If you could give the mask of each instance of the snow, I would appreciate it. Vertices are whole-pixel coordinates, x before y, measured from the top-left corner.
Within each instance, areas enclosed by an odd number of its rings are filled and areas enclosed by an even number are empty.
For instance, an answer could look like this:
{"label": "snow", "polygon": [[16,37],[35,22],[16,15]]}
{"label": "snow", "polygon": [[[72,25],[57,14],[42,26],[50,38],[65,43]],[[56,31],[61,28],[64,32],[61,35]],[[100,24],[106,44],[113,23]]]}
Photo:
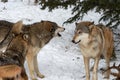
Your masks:
{"label": "snow", "polygon": [[[70,24],[67,24],[63,25],[63,22],[68,19],[71,15],[71,11],[70,7],[68,10],[59,9],[51,11],[53,12],[48,12],[48,10],[40,10],[40,6],[38,5],[35,6],[31,4],[29,6],[27,1],[23,0],[25,2],[19,2],[22,0],[9,0],[9,2],[5,3],[1,3],[0,1],[0,20],[6,20],[12,22],[16,22],[20,20],[23,20],[24,24],[30,24],[43,20],[49,20],[55,22],[59,25],[65,27],[66,29],[65,31],[61,33],[62,35],[62,37],[56,37],[51,40],[48,44],[41,49],[38,56],[38,60],[39,68],[40,72],[44,74],[45,76],[46,77],[42,79],[38,78],[38,80],[85,80],[85,74],[83,58],[80,52],[78,45],[72,43],[71,41],[74,33],[75,25],[74,23]],[[100,14],[96,13],[93,11],[89,12],[83,19],[84,20],[94,21],[97,25]],[[99,69],[106,65],[104,60],[100,60],[99,67]],[[104,77],[100,71],[99,70],[98,75],[99,80],[103,80],[103,76]],[[120,59],[113,61],[110,63],[112,65],[115,61],[117,65],[118,64],[119,64]],[[27,63],[25,63],[25,67],[28,75],[29,77],[29,73]],[[93,61],[93,60],[92,59],[90,63],[92,67]],[[112,80],[113,76],[111,76],[110,80]]]}

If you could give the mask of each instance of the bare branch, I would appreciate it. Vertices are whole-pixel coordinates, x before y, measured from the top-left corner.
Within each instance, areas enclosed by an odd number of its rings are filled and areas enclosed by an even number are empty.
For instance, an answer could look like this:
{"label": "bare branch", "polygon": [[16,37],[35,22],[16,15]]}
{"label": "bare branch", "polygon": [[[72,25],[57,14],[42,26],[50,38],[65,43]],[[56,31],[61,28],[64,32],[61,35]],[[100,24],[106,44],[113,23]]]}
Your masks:
{"label": "bare branch", "polygon": [[116,69],[118,72],[119,73],[111,72],[111,76],[112,75],[116,77],[116,80],[120,80],[120,63],[117,67],[114,62],[113,66],[109,67],[108,69],[103,72],[104,73],[109,70],[114,69]]}

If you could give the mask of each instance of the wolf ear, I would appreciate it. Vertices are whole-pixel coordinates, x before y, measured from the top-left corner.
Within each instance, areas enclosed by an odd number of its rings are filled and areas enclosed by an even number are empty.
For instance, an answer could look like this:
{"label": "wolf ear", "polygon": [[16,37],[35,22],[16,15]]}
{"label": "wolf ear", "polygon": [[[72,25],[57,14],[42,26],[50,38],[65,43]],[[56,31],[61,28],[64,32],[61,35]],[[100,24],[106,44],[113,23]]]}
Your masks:
{"label": "wolf ear", "polygon": [[53,26],[50,30],[50,32],[55,32],[55,28]]}
{"label": "wolf ear", "polygon": [[95,23],[93,22],[95,21],[91,22],[91,25]]}
{"label": "wolf ear", "polygon": [[19,21],[15,23],[12,28],[11,32],[15,34],[20,34],[22,32],[23,22],[21,21]]}
{"label": "wolf ear", "polygon": [[29,35],[27,34],[23,34],[23,39],[27,41],[28,41],[29,37]]}
{"label": "wolf ear", "polygon": [[95,26],[91,25],[89,26],[89,30],[90,30]]}

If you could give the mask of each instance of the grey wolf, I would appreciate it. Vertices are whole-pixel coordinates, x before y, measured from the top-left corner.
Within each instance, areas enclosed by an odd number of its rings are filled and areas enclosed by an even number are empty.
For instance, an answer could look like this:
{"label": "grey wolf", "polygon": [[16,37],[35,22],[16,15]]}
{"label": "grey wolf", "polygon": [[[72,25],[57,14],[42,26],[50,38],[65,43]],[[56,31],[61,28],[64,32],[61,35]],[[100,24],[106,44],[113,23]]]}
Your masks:
{"label": "grey wolf", "polygon": [[[38,77],[42,78],[45,76],[43,75],[39,72],[37,60],[37,55],[41,48],[43,48],[53,37],[57,36],[61,36],[59,32],[63,32],[65,29],[65,28],[58,26],[55,22],[47,21],[40,21],[42,22],[38,22],[28,25],[23,25],[22,30],[23,32],[29,34],[30,38],[29,36],[30,40],[29,41],[31,45],[29,46],[28,51],[26,54],[27,54],[26,57],[26,58],[28,65],[31,79],[33,80],[37,78],[35,78],[35,73]],[[3,40],[4,39],[2,43],[0,44],[2,45],[6,45],[4,44],[5,42],[6,41],[7,43],[8,44],[10,40],[6,40],[9,39],[10,38],[4,38],[2,35]],[[13,25],[13,22],[12,24],[7,22],[9,24]],[[3,22],[0,24],[3,25]],[[4,26],[8,26],[6,25],[4,24]]]}
{"label": "grey wolf", "polygon": [[61,36],[59,32],[63,32],[65,29],[65,28],[58,26],[55,22],[47,21],[40,21],[42,22],[35,23],[31,25],[31,28],[30,26],[28,30],[27,30],[30,35],[31,41],[29,42],[33,45],[28,47],[30,48],[29,49],[27,55],[27,61],[29,68],[30,76],[32,80],[33,80],[37,79],[35,77],[35,73],[38,77],[43,78],[44,78],[44,75],[39,72],[37,58],[37,54],[39,53],[40,49],[44,47],[45,45],[49,43],[52,38],[56,36]]}
{"label": "grey wolf", "polygon": [[0,78],[3,78],[3,80],[28,80],[28,77],[27,76],[24,68],[25,56],[28,49],[29,44],[28,40],[29,42],[28,38],[29,39],[27,34],[23,34],[21,33],[22,31],[22,26],[23,28],[22,21],[18,21],[20,22],[15,23],[12,28],[13,33],[12,31],[13,36],[12,34],[13,37],[9,44],[8,44],[7,48],[5,52],[0,52]]}
{"label": "grey wolf", "polygon": [[[76,27],[74,36],[72,42],[76,44],[78,43],[80,47],[81,53],[83,56],[85,68],[86,74],[86,80],[90,80],[90,76],[89,63],[90,58],[93,58],[94,59],[94,63],[93,70],[92,80],[98,80],[97,72],[100,56],[103,55],[106,61],[106,66],[108,69],[110,62],[110,58],[112,57],[113,53],[113,34],[111,30],[107,27],[101,24],[96,25],[92,22],[86,21],[82,21],[84,22],[76,23]],[[105,77],[107,79],[109,79],[110,71],[110,70],[106,72]]]}

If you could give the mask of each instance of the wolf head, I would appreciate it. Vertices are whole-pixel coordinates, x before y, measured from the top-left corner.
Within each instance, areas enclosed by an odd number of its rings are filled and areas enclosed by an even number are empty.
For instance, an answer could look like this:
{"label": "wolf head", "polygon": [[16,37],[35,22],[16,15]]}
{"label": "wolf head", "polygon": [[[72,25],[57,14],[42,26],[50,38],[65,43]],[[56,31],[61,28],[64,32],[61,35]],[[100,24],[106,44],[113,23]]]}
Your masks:
{"label": "wolf head", "polygon": [[33,46],[37,46],[41,47],[48,43],[53,37],[57,36],[61,36],[60,33],[61,31],[62,33],[65,29],[65,28],[58,26],[55,22],[49,21],[40,21],[42,22],[38,22],[31,25],[30,30],[30,34],[32,39],[31,42]]}
{"label": "wolf head", "polygon": [[58,32],[62,32],[66,29],[65,28],[58,26],[55,22],[47,21],[41,21],[43,24],[44,28],[54,36],[59,36],[60,38],[61,34]]}
{"label": "wolf head", "polygon": [[84,22],[76,23],[75,33],[72,41],[72,42],[76,44],[82,42],[87,41],[90,33],[90,29],[89,26],[93,24],[94,24],[94,22],[86,21],[82,21]]}

